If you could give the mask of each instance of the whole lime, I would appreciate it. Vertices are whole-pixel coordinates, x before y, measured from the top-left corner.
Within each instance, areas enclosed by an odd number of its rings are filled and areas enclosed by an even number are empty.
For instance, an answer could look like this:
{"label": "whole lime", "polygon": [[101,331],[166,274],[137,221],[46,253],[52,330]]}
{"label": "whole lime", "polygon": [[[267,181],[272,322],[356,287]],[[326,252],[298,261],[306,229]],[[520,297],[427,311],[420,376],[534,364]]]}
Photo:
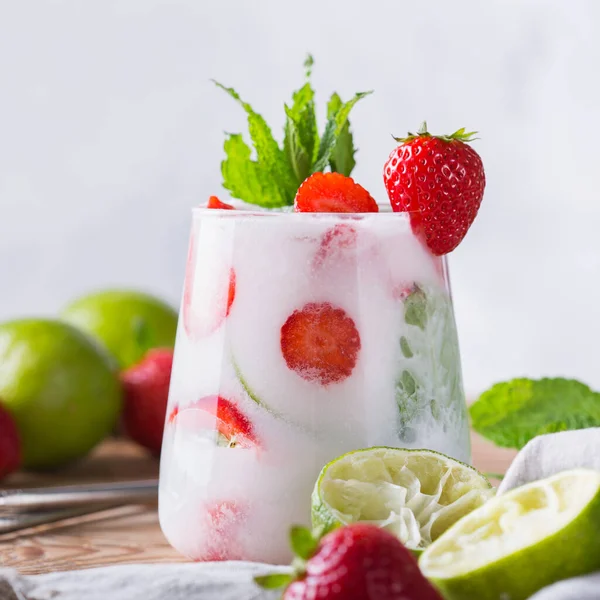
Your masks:
{"label": "whole lime", "polygon": [[85,296],[75,301],[64,309],[62,316],[66,321],[88,333],[102,343],[117,360],[122,370],[134,364],[139,362],[150,348],[174,346],[177,323],[177,313],[172,307],[155,297],[141,292],[125,290],[110,290]]}
{"label": "whole lime", "polygon": [[112,431],[118,421],[121,405],[121,389],[114,361],[94,340],[68,324],[53,320],[14,320],[0,325],[0,394],[4,405],[15,419],[22,441],[23,467],[35,469],[53,468],[83,456]]}

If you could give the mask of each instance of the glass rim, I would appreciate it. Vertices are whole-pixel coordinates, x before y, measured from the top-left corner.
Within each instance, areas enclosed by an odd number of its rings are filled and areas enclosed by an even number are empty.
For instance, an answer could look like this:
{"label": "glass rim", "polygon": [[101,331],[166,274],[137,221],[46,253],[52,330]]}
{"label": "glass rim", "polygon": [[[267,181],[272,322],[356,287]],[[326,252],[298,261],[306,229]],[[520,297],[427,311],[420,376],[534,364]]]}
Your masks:
{"label": "glass rim", "polygon": [[389,205],[378,205],[380,210],[377,212],[295,212],[292,210],[270,209],[248,209],[244,208],[232,210],[231,209],[211,208],[200,206],[192,207],[191,210],[193,217],[205,216],[210,215],[214,216],[234,218],[255,217],[269,217],[303,219],[335,218],[356,220],[366,218],[383,218],[403,220],[408,219],[410,212],[405,211],[401,212],[394,212]]}

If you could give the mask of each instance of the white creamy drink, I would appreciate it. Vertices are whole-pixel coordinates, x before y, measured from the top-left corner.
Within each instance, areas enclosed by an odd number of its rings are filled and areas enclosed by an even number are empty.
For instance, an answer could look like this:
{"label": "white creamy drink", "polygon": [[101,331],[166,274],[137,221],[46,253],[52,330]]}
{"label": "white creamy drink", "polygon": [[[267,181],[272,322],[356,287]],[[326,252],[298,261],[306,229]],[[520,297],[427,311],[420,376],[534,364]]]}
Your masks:
{"label": "white creamy drink", "polygon": [[193,224],[161,460],[160,522],[172,546],[194,560],[240,559],[279,563],[289,560],[288,531],[291,524],[310,524],[310,495],[319,471],[328,462],[347,451],[379,445],[436,450],[468,463],[470,459],[469,435],[456,330],[444,257],[435,257],[413,233],[406,213],[366,213],[342,214],[196,209]]}

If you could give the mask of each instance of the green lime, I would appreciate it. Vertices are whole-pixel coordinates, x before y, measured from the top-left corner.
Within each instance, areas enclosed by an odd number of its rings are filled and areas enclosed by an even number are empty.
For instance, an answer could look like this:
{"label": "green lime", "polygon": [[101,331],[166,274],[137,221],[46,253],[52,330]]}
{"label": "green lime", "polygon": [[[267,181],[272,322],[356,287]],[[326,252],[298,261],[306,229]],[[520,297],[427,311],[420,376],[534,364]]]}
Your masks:
{"label": "green lime", "polygon": [[140,361],[150,348],[174,346],[177,323],[177,314],[174,309],[159,299],[141,292],[122,290],[110,290],[89,295],[75,301],[64,309],[62,316],[65,320],[93,336],[103,344],[117,360],[120,367],[124,369]]}
{"label": "green lime", "polygon": [[414,551],[422,550],[459,519],[488,500],[494,493],[489,481],[474,468],[434,451],[391,448],[387,447],[374,447],[345,454],[326,465],[320,473],[312,495],[312,519],[314,527],[323,527],[327,531],[339,526],[359,521],[373,523],[390,531],[408,548]]}
{"label": "green lime", "polygon": [[584,469],[563,472],[549,478],[528,484],[496,497],[459,521],[426,550],[418,561],[425,575],[438,586],[449,600],[524,600],[539,590],[557,581],[600,570],[600,472]]}
{"label": "green lime", "polygon": [[112,431],[118,420],[121,404],[121,389],[113,359],[92,339],[68,324],[52,320],[20,320],[0,324],[0,395],[3,403],[15,419],[22,439],[24,467],[37,469],[52,468],[83,456]]}

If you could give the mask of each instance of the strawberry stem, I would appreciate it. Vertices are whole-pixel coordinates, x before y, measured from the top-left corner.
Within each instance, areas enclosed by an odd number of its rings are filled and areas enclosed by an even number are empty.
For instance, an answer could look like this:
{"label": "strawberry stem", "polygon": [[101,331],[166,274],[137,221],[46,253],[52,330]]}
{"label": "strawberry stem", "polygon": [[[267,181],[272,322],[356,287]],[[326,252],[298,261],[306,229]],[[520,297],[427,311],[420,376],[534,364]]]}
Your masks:
{"label": "strawberry stem", "polygon": [[458,141],[465,143],[471,142],[480,138],[474,137],[478,132],[475,131],[467,132],[464,127],[457,130],[453,133],[449,135],[437,135],[433,136],[427,129],[427,122],[423,121],[416,134],[409,131],[406,137],[398,137],[392,136],[398,143],[406,143],[421,137],[433,137],[447,142]]}

